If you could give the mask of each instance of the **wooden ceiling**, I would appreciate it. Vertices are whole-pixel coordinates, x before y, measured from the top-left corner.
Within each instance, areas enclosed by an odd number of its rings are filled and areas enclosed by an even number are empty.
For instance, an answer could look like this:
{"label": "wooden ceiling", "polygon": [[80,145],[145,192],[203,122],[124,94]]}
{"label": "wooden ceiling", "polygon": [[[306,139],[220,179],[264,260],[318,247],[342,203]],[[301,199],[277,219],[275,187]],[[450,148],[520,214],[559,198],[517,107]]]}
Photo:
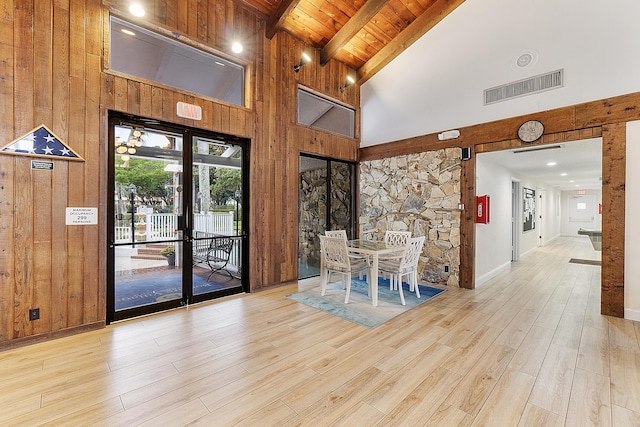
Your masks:
{"label": "wooden ceiling", "polygon": [[267,16],[267,37],[271,38],[279,31],[285,31],[320,50],[321,66],[334,58],[357,70],[359,83],[366,81],[465,1],[463,0],[272,0],[240,0],[245,4]]}

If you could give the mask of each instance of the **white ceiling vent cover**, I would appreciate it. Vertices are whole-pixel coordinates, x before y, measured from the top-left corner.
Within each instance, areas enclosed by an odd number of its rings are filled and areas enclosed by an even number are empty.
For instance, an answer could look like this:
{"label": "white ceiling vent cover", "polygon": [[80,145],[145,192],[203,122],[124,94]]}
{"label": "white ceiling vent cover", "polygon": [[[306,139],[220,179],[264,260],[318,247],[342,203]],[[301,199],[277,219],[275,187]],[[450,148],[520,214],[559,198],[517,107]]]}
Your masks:
{"label": "white ceiling vent cover", "polygon": [[486,105],[514,98],[541,92],[562,87],[563,85],[563,68],[552,72],[543,74],[500,86],[484,90],[484,105]]}

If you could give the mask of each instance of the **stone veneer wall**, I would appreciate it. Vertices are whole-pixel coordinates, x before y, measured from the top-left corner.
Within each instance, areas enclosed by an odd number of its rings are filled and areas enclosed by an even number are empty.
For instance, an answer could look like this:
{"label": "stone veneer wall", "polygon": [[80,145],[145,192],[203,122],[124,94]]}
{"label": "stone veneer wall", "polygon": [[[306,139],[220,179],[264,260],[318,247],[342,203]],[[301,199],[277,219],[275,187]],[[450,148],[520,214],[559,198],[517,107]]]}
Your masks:
{"label": "stone veneer wall", "polygon": [[[425,244],[418,268],[420,280],[436,284],[459,287],[460,249],[460,201],[461,151],[458,147],[448,149],[364,162],[360,164],[360,206],[359,237],[374,240],[382,240],[386,230],[411,231],[414,237],[426,235]],[[449,272],[445,272],[445,265],[449,266]]]}

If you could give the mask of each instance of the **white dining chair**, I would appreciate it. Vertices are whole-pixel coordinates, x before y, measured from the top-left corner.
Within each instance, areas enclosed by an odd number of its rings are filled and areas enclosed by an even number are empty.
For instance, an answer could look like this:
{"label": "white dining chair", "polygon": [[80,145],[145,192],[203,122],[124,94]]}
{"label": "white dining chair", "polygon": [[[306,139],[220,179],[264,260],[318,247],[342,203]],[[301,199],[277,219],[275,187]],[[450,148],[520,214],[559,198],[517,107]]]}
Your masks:
{"label": "white dining chair", "polygon": [[[332,237],[337,237],[342,238],[347,242],[347,235],[346,230],[325,230],[325,236]],[[370,261],[369,256],[360,254],[349,253],[349,257],[353,260],[363,260],[369,263]],[[359,279],[362,280],[362,271],[359,274]]]}
{"label": "white dining chair", "polygon": [[342,275],[343,286],[346,290],[345,299],[347,305],[350,295],[352,274],[358,272],[369,271],[369,265],[367,261],[351,259],[348,252],[346,239],[338,237],[319,236],[320,240],[321,254],[321,295],[324,296],[326,292],[326,288],[329,277],[331,273],[338,273]]}
{"label": "white dining chair", "polygon": [[325,232],[325,236],[332,237],[339,237],[345,239],[343,240],[347,240],[347,235],[346,230],[326,230]]}
{"label": "white dining chair", "polygon": [[[389,247],[406,247],[408,241],[411,237],[412,233],[409,231],[402,231],[386,230],[384,236],[384,240],[385,244]],[[386,255],[379,257],[379,261],[397,261],[401,258],[401,254],[393,254],[391,255]],[[392,286],[392,282],[390,280],[390,290],[393,290]],[[383,278],[385,278],[385,274],[383,272]]]}
{"label": "white dining chair", "polygon": [[412,234],[410,231],[398,231],[388,230],[385,231],[384,240],[387,246],[394,246],[403,247],[406,245]]}
{"label": "white dining chair", "polygon": [[408,282],[410,287],[410,291],[415,291],[417,298],[420,298],[420,294],[417,279],[417,269],[418,263],[424,244],[425,236],[410,238],[402,255],[399,259],[392,259],[380,261],[378,265],[379,272],[388,273],[390,277],[390,288],[399,290],[402,305],[406,305],[402,285],[402,280],[403,276],[407,276]]}

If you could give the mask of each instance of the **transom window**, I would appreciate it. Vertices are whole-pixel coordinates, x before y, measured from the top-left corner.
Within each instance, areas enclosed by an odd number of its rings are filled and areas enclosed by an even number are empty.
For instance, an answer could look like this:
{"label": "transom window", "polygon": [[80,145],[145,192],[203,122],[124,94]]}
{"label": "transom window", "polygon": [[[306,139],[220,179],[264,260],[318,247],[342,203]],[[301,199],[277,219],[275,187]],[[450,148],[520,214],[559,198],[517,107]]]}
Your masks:
{"label": "transom window", "polygon": [[115,71],[226,102],[244,107],[244,67],[208,52],[200,50],[165,36],[153,32],[112,16],[110,20],[111,24],[110,68]]}
{"label": "transom window", "polygon": [[306,125],[311,127],[328,131],[353,138],[355,133],[355,110],[348,108],[299,88],[298,91],[298,123]]}

